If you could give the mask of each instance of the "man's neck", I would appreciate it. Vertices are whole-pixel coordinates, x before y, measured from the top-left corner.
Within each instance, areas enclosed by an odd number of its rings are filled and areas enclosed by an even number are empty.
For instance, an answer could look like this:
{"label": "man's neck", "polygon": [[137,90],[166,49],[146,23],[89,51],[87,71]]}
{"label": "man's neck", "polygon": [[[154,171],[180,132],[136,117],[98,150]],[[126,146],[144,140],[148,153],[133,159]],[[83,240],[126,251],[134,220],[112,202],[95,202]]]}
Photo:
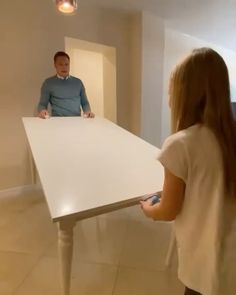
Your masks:
{"label": "man's neck", "polygon": [[60,79],[62,80],[66,80],[71,76],[69,75],[65,77],[59,75],[59,74],[55,75]]}

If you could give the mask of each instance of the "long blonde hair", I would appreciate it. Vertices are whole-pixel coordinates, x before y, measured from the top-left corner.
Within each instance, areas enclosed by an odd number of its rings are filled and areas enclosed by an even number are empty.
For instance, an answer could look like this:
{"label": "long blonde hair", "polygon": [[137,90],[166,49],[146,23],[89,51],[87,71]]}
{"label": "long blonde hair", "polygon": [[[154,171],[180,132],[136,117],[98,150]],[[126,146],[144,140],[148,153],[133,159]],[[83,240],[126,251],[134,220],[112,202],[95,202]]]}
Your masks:
{"label": "long blonde hair", "polygon": [[227,67],[222,57],[215,51],[209,48],[200,48],[195,50],[177,66],[172,74],[170,85],[170,97],[172,128],[173,133],[187,128],[198,123],[203,124],[211,129],[215,135],[221,149],[224,168],[225,184],[226,192],[236,195],[236,125],[233,116],[230,100],[230,92],[229,79]]}

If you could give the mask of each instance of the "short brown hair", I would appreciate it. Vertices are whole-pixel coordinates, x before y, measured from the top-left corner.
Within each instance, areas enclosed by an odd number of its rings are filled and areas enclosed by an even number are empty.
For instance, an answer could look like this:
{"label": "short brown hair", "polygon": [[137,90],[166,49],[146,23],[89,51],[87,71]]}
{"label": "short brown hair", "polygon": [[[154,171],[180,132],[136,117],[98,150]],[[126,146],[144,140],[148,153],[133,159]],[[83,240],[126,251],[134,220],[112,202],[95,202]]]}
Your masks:
{"label": "short brown hair", "polygon": [[58,57],[63,56],[68,58],[69,61],[70,59],[69,55],[65,52],[61,51],[59,51],[55,53],[57,54],[54,55],[54,63],[55,63]]}

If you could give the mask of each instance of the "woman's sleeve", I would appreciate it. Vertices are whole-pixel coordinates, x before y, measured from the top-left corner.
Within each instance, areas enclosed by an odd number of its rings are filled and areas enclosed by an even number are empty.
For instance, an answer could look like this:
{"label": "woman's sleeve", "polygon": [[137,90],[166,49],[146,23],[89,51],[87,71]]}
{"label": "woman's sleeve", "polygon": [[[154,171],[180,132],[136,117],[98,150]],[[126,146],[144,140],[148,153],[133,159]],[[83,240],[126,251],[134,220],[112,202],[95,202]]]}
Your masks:
{"label": "woman's sleeve", "polygon": [[186,182],[188,174],[188,169],[189,165],[188,160],[187,147],[186,142],[183,137],[180,137],[176,135],[178,134],[174,134],[166,139],[159,154],[157,158],[165,168],[166,168],[174,175],[180,178],[185,182]]}

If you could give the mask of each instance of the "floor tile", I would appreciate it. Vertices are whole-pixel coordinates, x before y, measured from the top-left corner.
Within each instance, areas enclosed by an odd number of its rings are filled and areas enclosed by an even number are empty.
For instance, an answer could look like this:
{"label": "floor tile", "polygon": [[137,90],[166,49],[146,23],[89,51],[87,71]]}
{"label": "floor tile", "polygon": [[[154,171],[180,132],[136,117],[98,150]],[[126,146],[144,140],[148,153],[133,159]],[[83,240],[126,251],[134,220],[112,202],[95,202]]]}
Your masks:
{"label": "floor tile", "polygon": [[129,295],[133,294],[138,295],[182,295],[184,288],[182,284],[178,280],[174,274],[170,272],[164,271],[159,272],[145,271],[127,268],[122,266],[119,270],[117,279],[113,295]]}
{"label": "floor tile", "polygon": [[25,201],[24,197],[22,203],[23,203],[22,207],[18,204],[12,205],[15,209],[15,213],[13,214],[14,209],[11,210],[5,209],[10,212],[8,218],[5,218],[5,216],[1,216],[0,219],[6,222],[1,222],[0,231],[1,241],[0,246],[0,250],[4,251],[8,251],[24,253],[35,254],[41,255],[50,244],[52,241],[57,239],[57,230],[56,225],[52,223],[44,198],[40,198],[34,199],[33,196],[34,201],[29,200],[29,206],[25,205]]}
{"label": "floor tile", "polygon": [[24,254],[15,253],[7,252],[0,252],[0,294],[3,295],[11,295],[14,290],[20,285],[28,274],[30,272],[37,261],[37,257],[35,256]]}
{"label": "floor tile", "polygon": [[[111,295],[117,273],[117,267],[112,266],[108,265],[94,264],[90,264],[82,263],[77,264],[73,263],[73,271],[71,279],[71,295],[92,295],[96,294],[103,295]],[[58,259],[51,257],[42,257],[42,258],[37,265],[23,283],[13,295],[56,295],[61,294],[60,276]]]}
{"label": "floor tile", "polygon": [[165,261],[170,240],[171,230],[171,224],[167,223],[154,222],[154,221],[147,219],[148,220],[134,221],[129,223],[126,239],[123,250],[120,263],[123,266],[127,266],[139,268],[149,270],[161,270],[165,269]]}

